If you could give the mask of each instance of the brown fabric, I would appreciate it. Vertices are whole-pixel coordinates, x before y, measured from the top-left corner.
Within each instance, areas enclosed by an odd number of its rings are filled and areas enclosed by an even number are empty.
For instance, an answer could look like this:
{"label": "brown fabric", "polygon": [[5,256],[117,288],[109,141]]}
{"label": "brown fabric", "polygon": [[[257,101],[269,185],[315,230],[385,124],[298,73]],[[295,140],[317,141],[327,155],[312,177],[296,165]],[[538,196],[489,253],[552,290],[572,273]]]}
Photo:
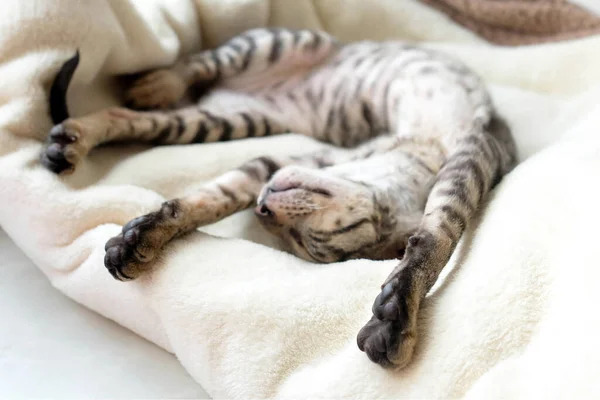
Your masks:
{"label": "brown fabric", "polygon": [[573,39],[596,34],[600,34],[600,16],[595,14],[565,0],[419,0],[446,14],[455,21],[491,42],[503,45],[524,45]]}

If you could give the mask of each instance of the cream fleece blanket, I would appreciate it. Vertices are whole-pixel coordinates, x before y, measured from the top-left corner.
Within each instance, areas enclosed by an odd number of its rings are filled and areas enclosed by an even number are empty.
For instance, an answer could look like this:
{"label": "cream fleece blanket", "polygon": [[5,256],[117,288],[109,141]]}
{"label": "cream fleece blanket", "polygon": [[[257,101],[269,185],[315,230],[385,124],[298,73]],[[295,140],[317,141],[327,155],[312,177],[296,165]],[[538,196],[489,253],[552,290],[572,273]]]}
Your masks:
{"label": "cream fleece blanket", "polygon": [[[600,324],[600,274],[596,224],[600,226],[600,85],[600,36],[564,43],[516,49],[493,48],[424,5],[408,0],[235,1],[145,0],[4,0],[0,29],[0,225],[63,293],[176,354],[188,371],[213,397],[374,398],[590,398],[599,396],[600,344],[596,337]],[[354,261],[330,265],[313,265],[266,246],[245,240],[273,244],[249,213],[240,214],[204,230],[172,244],[153,274],[126,284],[113,280],[103,267],[104,243],[130,219],[151,210],[165,199],[190,191],[203,181],[259,154],[306,150],[318,146],[309,139],[292,136],[217,144],[146,149],[142,146],[104,148],[93,152],[72,177],[61,179],[41,168],[37,161],[41,140],[50,127],[46,101],[47,88],[59,65],[79,47],[83,57],[68,98],[75,116],[117,101],[110,76],[173,62],[179,53],[214,44],[245,28],[269,24],[324,28],[346,40],[361,38],[401,38],[430,42],[464,59],[493,85],[494,99],[515,130],[523,163],[501,183],[477,225],[467,235],[446,271],[451,271],[430,296],[421,315],[421,338],[413,364],[403,372],[388,372],[373,364],[356,348],[355,335],[370,316],[371,303],[395,262]]]}

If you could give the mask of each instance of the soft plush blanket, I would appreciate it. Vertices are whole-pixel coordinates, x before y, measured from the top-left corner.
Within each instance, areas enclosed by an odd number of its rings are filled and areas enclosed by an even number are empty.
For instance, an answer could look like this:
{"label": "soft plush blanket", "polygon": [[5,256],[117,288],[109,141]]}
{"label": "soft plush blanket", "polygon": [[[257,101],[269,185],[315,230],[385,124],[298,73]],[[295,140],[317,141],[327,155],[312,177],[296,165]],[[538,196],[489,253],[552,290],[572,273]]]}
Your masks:
{"label": "soft plush blanket", "polygon": [[[419,0],[445,13],[455,21],[479,34],[492,42],[500,44],[518,45],[539,43],[578,38],[594,34],[600,34],[600,17],[579,4],[563,0],[535,0],[519,1],[475,0]],[[584,6],[586,2],[591,3],[595,0],[583,0]]]}
{"label": "soft plush blanket", "polygon": [[[189,372],[215,398],[283,398],[590,398],[599,396],[600,346],[596,336],[600,325],[600,275],[596,225],[600,225],[600,52],[600,37],[521,48],[492,47],[442,14],[414,0],[316,0],[312,1],[220,0],[4,0],[0,24],[0,224],[61,292],[174,353]],[[221,144],[152,148],[143,146],[107,147],[94,151],[72,176],[59,178],[38,165],[41,142],[51,126],[46,103],[48,86],[59,66],[79,48],[83,57],[69,93],[69,105],[75,116],[119,101],[114,76],[174,62],[179,54],[214,45],[246,28],[268,24],[324,28],[345,40],[397,38],[426,42],[460,57],[485,77],[491,86],[495,102],[514,129],[522,162],[495,190],[478,223],[469,230],[438,285],[425,302],[420,321],[421,337],[413,363],[403,371],[382,370],[357,349],[355,335],[371,314],[370,305],[395,262],[352,261],[329,265],[313,265],[270,247],[276,244],[246,212],[172,243],[152,273],[137,281],[126,283],[114,281],[103,266],[104,245],[129,219],[152,210],[165,199],[194,190],[200,183],[252,157],[266,153],[305,151],[319,144],[294,135]],[[135,371],[122,371],[135,380]]]}

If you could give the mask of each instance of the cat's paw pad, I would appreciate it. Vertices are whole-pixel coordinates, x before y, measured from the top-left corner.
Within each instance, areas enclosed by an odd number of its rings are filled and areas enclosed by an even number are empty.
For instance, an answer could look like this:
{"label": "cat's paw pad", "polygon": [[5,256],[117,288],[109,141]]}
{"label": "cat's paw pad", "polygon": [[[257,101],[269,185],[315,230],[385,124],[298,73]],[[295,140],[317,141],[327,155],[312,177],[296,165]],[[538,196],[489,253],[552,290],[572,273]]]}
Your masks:
{"label": "cat's paw pad", "polygon": [[172,221],[178,217],[178,206],[176,201],[170,201],[163,204],[160,210],[134,219],[125,225],[119,235],[112,238],[105,244],[105,266],[113,277],[118,280],[125,281],[135,279],[148,269],[149,263],[156,257],[163,246],[172,239],[177,230]]}
{"label": "cat's paw pad", "polygon": [[41,163],[47,168],[53,172],[67,174],[73,172],[77,163],[85,154],[85,148],[81,144],[81,127],[75,120],[67,120],[66,121],[53,127],[50,132],[45,146],[41,155]]}
{"label": "cat's paw pad", "polygon": [[415,313],[409,313],[406,301],[400,289],[402,285],[395,279],[385,285],[373,304],[373,317],[359,332],[357,339],[359,349],[367,354],[370,360],[386,368],[403,368],[411,361],[416,341]]}

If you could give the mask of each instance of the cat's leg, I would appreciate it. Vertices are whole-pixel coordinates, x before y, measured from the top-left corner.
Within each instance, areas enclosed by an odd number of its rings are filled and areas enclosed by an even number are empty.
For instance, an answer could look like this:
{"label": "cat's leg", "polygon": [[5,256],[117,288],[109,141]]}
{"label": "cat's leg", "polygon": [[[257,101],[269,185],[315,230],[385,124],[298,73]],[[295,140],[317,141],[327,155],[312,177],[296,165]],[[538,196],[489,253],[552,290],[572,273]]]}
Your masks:
{"label": "cat's leg", "polygon": [[480,129],[462,138],[451,148],[446,162],[438,175],[427,202],[424,216],[417,231],[409,240],[404,257],[383,284],[381,293],[376,298],[372,309],[374,316],[359,333],[357,339],[359,348],[367,354],[370,359],[384,367],[402,368],[410,361],[417,339],[417,314],[422,301],[437,279],[440,273],[450,258],[460,238],[490,189],[511,169],[515,162],[515,149],[507,126],[498,119],[494,119],[484,130]]}
{"label": "cat's leg", "polygon": [[299,156],[285,157],[260,157],[245,163],[237,169],[228,172],[205,185],[194,194],[165,202],[159,210],[134,219],[124,226],[121,234],[109,240],[106,245],[105,265],[111,274],[118,280],[129,280],[137,277],[147,269],[151,261],[159,254],[162,247],[177,236],[193,230],[199,227],[216,222],[239,211],[246,209],[254,205],[261,190],[275,172],[288,165],[300,165],[313,168],[325,167],[347,159],[348,150],[340,149],[328,149]]}
{"label": "cat's leg", "polygon": [[235,94],[237,107],[226,108],[215,106],[234,96],[222,92],[216,92],[211,95],[199,106],[193,106],[171,111],[136,111],[124,108],[112,108],[77,118],[69,118],[52,129],[41,157],[42,163],[51,170],[57,173],[68,173],[73,171],[79,160],[86,156],[91,149],[103,143],[123,141],[142,141],[160,145],[165,144],[181,144],[213,142],[244,138],[265,136],[287,132],[288,128],[282,124],[283,116],[279,111],[271,109],[268,104],[242,94]]}
{"label": "cat's leg", "polygon": [[[135,111],[122,108],[112,108],[77,118],[69,118],[51,130],[46,147],[41,158],[44,165],[56,172],[71,172],[75,167],[76,163],[94,147],[102,143],[127,140],[148,141],[159,144],[177,144],[219,141],[246,137],[261,136],[285,132],[287,127],[281,122],[286,119],[276,107],[253,96],[236,92],[236,97],[222,90],[213,92],[203,99],[199,108],[190,107],[169,111]],[[302,30],[298,31],[283,29],[255,29],[236,37],[214,50],[204,51],[181,62],[172,68],[156,71],[146,75],[135,82],[126,95],[128,102],[138,108],[164,108],[178,102],[188,88],[193,85],[218,80],[224,84],[237,77],[249,77],[251,82],[257,82],[256,75],[263,73],[259,84],[266,87],[296,73],[294,66],[312,67],[330,54],[334,49],[335,40],[325,33]],[[235,102],[235,107],[223,106]],[[277,73],[270,73],[275,68]]]}
{"label": "cat's leg", "polygon": [[[164,108],[171,107],[179,101],[190,87],[206,88],[217,82],[229,87],[243,88],[245,82],[259,82],[262,88],[277,83],[277,79],[285,79],[287,75],[294,73],[296,67],[310,68],[321,62],[336,50],[336,40],[326,33],[306,30],[274,29],[259,28],[248,31],[231,39],[222,45],[212,50],[206,50],[186,58],[169,68],[158,69],[145,75],[136,81],[126,94],[127,103],[135,108]],[[240,77],[245,79],[233,82]]]}

